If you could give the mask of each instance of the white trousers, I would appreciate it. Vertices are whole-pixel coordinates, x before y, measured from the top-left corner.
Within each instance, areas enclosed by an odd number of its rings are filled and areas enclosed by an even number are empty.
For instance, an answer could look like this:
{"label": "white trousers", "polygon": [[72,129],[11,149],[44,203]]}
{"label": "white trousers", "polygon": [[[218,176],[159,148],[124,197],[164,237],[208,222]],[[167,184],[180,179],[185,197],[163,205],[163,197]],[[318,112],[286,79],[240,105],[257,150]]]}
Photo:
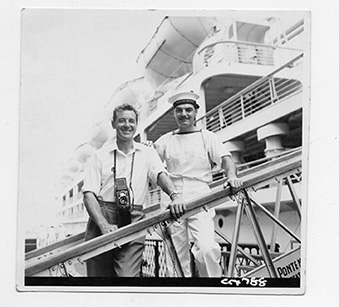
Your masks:
{"label": "white trousers", "polygon": [[[190,248],[191,248],[190,242],[193,242],[192,252],[199,273],[199,277],[221,277],[221,267],[220,265],[221,253],[219,244],[215,242],[214,233],[214,226],[213,217],[215,214],[214,209],[211,209],[207,212],[202,212],[191,217],[179,223],[177,222],[171,226],[171,236],[185,277],[192,277]],[[166,253],[169,275],[174,276],[172,260]]]}
{"label": "white trousers", "polygon": [[[193,242],[192,251],[200,277],[221,277],[222,272],[220,264],[221,255],[220,246],[215,240],[213,216],[215,216],[215,210],[210,208],[207,212],[203,211],[180,222],[175,222],[171,227],[170,231],[173,242],[185,276],[186,277],[192,277],[191,264],[191,258],[190,254],[191,242]],[[183,180],[173,180],[177,188],[182,194],[185,201],[190,201],[211,191],[207,183],[194,180]],[[167,250],[166,255],[169,275],[173,277],[173,263],[169,255]],[[163,198],[164,203],[169,203],[168,197],[166,202]]]}

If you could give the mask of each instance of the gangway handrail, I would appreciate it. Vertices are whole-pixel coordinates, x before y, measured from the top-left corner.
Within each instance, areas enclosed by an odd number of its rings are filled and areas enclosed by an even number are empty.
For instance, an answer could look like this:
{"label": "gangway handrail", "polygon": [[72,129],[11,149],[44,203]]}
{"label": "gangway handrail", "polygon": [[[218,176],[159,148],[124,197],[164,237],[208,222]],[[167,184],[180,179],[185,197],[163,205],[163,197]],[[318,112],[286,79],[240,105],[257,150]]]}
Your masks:
{"label": "gangway handrail", "polygon": [[[47,254],[56,250],[60,250],[65,249],[65,246],[69,245],[73,245],[77,243],[79,243],[84,240],[85,236],[85,232],[81,232],[79,233],[74,235],[60,241],[58,241],[49,245],[30,251],[25,254],[25,260],[28,260],[34,258]],[[143,209],[143,213],[146,215],[155,211],[160,208],[160,204],[156,203],[149,206]]]}
{"label": "gangway handrail", "polygon": [[[301,146],[299,148],[284,152],[285,153],[277,154],[276,156],[272,156],[272,159],[266,158],[261,159],[264,160],[268,160],[265,162],[252,167],[243,169],[244,170],[239,171],[239,177],[241,178],[249,175],[253,173],[254,172],[258,171],[262,168],[268,167],[274,165],[280,161],[287,157],[292,158],[299,157],[302,151],[302,150]],[[209,184],[210,188],[214,188],[224,183],[227,179],[228,178],[224,177]],[[244,164],[241,164],[237,167],[241,168]],[[254,161],[258,161],[260,160],[256,160]]]}
{"label": "gangway handrail", "polygon": [[263,77],[262,77],[251,84],[228,99],[218,105],[207,112],[202,116],[198,118],[196,122],[197,122],[201,121],[217,111],[221,108],[233,101],[239,98],[246,93],[249,92],[254,89],[259,85],[268,80],[274,75],[286,68],[303,57],[303,52],[302,52],[291,60],[286,63],[267,75]]}
{"label": "gangway handrail", "polygon": [[84,239],[84,232],[82,232],[75,235],[71,236],[67,238],[49,245],[36,249],[30,251],[25,254],[25,260],[28,260],[48,253],[53,251],[54,250],[65,247],[67,245],[69,245],[80,241]]}
{"label": "gangway handrail", "polygon": [[258,165],[256,164],[267,162],[269,161],[290,153],[300,150],[301,147],[296,147],[273,155],[271,156],[258,159],[248,162],[240,164],[236,167],[239,169],[250,167],[253,165]]}
{"label": "gangway handrail", "polygon": [[[121,228],[114,232],[106,234],[72,247],[66,250],[50,254],[37,261],[26,261],[25,270],[25,276],[32,276],[47,270],[56,265],[68,261],[73,260],[81,263],[86,260],[107,251],[120,246],[138,237],[154,232],[158,226],[175,222],[171,217],[169,209],[164,210],[164,211],[144,219]],[[301,150],[281,157],[267,163],[256,166],[243,172],[239,172],[239,177],[242,178],[244,189],[267,184],[267,182],[290,175],[301,167]],[[220,185],[220,188],[192,201],[187,203],[187,212],[181,217],[184,219],[197,213],[217,206],[225,202],[225,199],[231,195],[231,189],[228,187],[224,189]],[[218,182],[222,183],[224,180],[222,179]]]}

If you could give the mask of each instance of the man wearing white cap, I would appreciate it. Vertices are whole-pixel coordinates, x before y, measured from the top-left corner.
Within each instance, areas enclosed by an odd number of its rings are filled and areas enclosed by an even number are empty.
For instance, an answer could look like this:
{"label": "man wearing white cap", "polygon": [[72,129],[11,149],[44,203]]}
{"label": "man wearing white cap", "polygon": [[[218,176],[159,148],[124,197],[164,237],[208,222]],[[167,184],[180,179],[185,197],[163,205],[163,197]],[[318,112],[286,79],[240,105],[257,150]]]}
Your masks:
{"label": "man wearing white cap", "polygon": [[[166,164],[169,174],[177,189],[174,193],[181,194],[184,200],[188,201],[210,192],[209,184],[212,180],[212,168],[216,166],[224,168],[228,179],[227,182],[235,192],[243,183],[236,177],[236,167],[229,153],[215,134],[204,129],[198,129],[195,125],[196,118],[199,107],[197,101],[199,96],[192,92],[181,92],[169,98],[169,102],[173,105],[175,118],[178,126],[177,130],[168,133],[159,138],[154,145],[160,157]],[[190,236],[194,242],[192,250],[200,277],[221,277],[220,260],[221,256],[220,247],[214,237],[214,225],[213,218],[216,214],[213,208],[206,212],[202,212],[177,223],[173,223],[172,237],[185,277],[192,277],[190,262]],[[181,217],[178,212],[177,218]]]}

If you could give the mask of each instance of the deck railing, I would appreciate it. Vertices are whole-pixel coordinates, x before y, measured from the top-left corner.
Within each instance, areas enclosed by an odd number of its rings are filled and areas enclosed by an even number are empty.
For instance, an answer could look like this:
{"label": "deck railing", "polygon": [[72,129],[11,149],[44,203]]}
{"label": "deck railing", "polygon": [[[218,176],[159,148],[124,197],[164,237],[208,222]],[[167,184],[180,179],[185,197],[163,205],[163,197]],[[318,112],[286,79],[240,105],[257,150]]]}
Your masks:
{"label": "deck railing", "polygon": [[211,131],[216,132],[244,119],[249,116],[298,92],[302,90],[302,84],[300,80],[300,74],[303,54],[301,54],[296,57],[281,67],[270,74],[258,80],[252,84],[208,112],[205,115],[198,119],[197,123],[205,124],[207,129]]}
{"label": "deck railing", "polygon": [[232,40],[223,40],[205,46],[197,52],[193,61],[193,71],[197,72],[205,67],[209,67],[218,64],[223,63],[228,65],[233,64],[249,64],[265,66],[279,66],[283,63],[289,60],[301,52],[301,50],[299,49],[288,48],[274,45],[267,45],[258,43],[234,41]]}
{"label": "deck railing", "polygon": [[228,41],[220,41],[206,46],[199,51],[198,52],[194,61],[194,71],[198,71],[204,67],[211,66],[215,64],[223,62],[226,63],[234,63],[249,64],[269,66],[274,66],[274,46],[253,43],[232,41],[226,40]]}

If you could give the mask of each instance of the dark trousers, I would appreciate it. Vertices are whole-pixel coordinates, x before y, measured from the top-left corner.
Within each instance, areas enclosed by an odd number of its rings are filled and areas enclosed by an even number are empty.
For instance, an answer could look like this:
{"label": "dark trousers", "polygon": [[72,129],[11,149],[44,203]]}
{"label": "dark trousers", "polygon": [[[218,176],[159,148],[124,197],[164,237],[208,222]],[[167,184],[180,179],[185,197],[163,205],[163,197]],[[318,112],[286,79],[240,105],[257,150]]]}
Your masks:
{"label": "dark trousers", "polygon": [[[140,276],[142,257],[145,245],[145,236],[143,236],[114,249],[89,259],[86,261],[87,271],[87,277],[136,277]],[[110,224],[117,224],[118,210],[114,204],[110,205],[106,204],[101,206],[101,209],[104,216]],[[90,218],[88,222],[85,234],[85,242],[101,235],[101,231],[91,218]],[[144,218],[144,213],[141,211],[131,211],[131,217],[132,223]]]}

